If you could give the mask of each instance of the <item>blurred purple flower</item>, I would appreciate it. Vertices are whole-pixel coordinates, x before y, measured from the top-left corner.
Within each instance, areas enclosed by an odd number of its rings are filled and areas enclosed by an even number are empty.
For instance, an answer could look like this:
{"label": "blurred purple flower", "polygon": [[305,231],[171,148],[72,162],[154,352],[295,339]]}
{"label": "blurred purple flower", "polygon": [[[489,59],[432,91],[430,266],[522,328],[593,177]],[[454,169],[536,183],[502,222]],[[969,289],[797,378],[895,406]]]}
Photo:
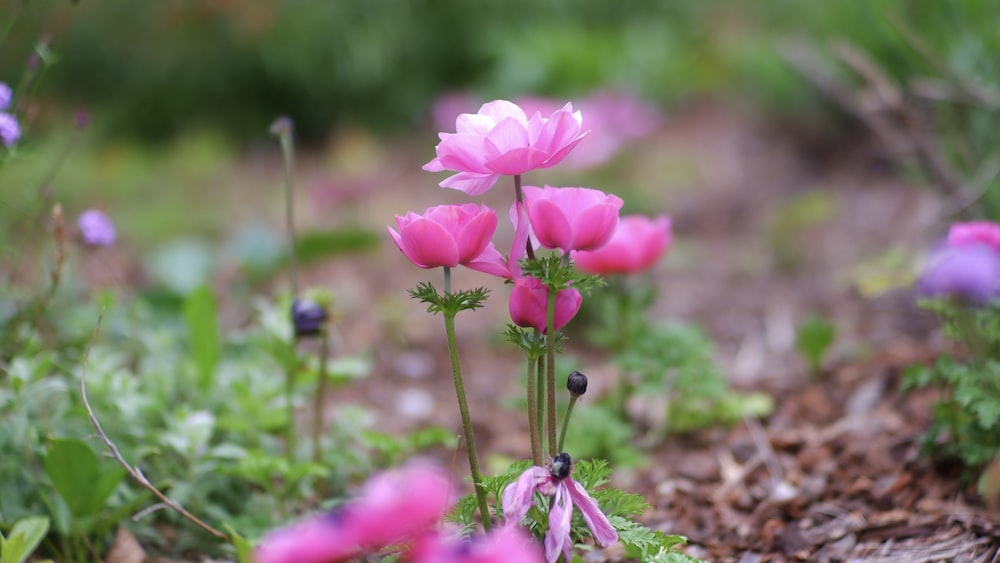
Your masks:
{"label": "blurred purple flower", "polygon": [[21,133],[20,127],[17,120],[13,115],[6,113],[0,113],[0,138],[5,146],[10,147],[20,139]]}
{"label": "blurred purple flower", "polygon": [[965,222],[953,223],[949,230],[947,241],[948,245],[953,247],[977,245],[985,245],[990,247],[995,250],[1000,251],[1000,225],[989,221],[974,221],[970,222]]}
{"label": "blurred purple flower", "polygon": [[13,92],[11,88],[5,83],[0,82],[0,110],[6,110],[9,106],[13,96]]}
{"label": "blurred purple flower", "polygon": [[79,129],[84,129],[89,125],[90,121],[90,117],[89,113],[83,110],[78,110],[74,115],[74,122],[75,126]]}
{"label": "blurred purple flower", "polygon": [[77,224],[80,231],[82,241],[88,245],[110,247],[115,243],[116,237],[116,231],[114,225],[108,216],[102,211],[95,209],[91,209],[82,213],[77,220]]}
{"label": "blurred purple flower", "polygon": [[979,244],[971,246],[945,246],[934,253],[921,274],[917,286],[917,293],[926,297],[951,297],[975,304],[984,304],[1000,295],[1000,254],[991,247]]}

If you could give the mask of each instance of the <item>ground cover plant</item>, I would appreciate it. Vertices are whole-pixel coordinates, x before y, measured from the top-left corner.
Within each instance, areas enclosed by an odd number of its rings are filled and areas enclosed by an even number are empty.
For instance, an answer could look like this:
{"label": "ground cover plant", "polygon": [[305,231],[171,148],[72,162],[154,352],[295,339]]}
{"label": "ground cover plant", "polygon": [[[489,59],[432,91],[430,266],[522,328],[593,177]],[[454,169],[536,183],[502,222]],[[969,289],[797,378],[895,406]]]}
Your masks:
{"label": "ground cover plant", "polygon": [[997,348],[1000,251],[997,217],[995,10],[988,2],[849,1],[835,4],[642,1],[623,11],[592,0],[486,3],[474,19],[461,1],[399,6],[392,2],[100,4],[29,0],[0,9],[0,397],[0,561],[565,561],[992,560],[1000,550]]}

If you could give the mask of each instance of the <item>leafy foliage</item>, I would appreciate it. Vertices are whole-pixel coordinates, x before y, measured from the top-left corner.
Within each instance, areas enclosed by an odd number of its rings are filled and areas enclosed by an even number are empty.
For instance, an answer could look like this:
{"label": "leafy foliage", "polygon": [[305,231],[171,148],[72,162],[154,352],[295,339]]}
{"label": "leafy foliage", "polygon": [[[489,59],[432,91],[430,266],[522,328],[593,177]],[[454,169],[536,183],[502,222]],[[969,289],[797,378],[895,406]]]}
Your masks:
{"label": "leafy foliage", "polygon": [[808,363],[810,371],[814,374],[818,373],[827,350],[834,341],[836,334],[836,327],[826,319],[818,315],[814,315],[807,318],[798,328],[796,336],[796,346],[799,352]]}
{"label": "leafy foliage", "polygon": [[933,367],[916,366],[906,370],[905,379],[907,388],[935,387],[943,392],[934,407],[934,420],[925,437],[925,451],[942,457],[958,459],[971,468],[979,468],[992,460],[1000,459],[1000,434],[996,431],[1000,423],[1000,357],[996,356],[1000,348],[1000,304],[995,302],[984,308],[971,308],[943,299],[922,301],[922,305],[938,314],[943,320],[942,331],[965,348],[964,355],[961,351],[950,357],[941,357]]}

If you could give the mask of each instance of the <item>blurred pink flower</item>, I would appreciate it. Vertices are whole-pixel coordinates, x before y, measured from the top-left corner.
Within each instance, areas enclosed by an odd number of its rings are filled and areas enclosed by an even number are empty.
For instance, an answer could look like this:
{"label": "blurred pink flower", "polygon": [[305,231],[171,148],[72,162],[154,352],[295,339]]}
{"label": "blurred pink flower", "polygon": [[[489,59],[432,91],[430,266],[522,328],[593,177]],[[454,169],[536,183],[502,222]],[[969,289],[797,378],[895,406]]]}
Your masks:
{"label": "blurred pink flower", "polygon": [[377,551],[388,546],[406,543],[435,526],[451,506],[451,486],[446,474],[434,467],[417,462],[398,469],[372,476],[365,485],[359,498],[333,513],[311,518],[271,532],[258,545],[254,560],[258,563],[335,563],[352,559],[364,553]]}
{"label": "blurred pink flower", "polygon": [[947,241],[948,245],[953,246],[969,246],[979,244],[988,246],[995,250],[1000,251],[1000,225],[989,221],[971,221],[973,222],[956,223],[952,224],[949,231]]}
{"label": "blurred pink flower", "polygon": [[461,114],[473,111],[476,107],[482,105],[480,100],[472,91],[449,91],[435,99],[431,108],[431,118],[432,124],[436,129],[441,130],[449,128],[455,124],[457,117]]}
{"label": "blurred pink flower", "polygon": [[430,534],[415,544],[413,549],[408,553],[408,559],[415,563],[543,563],[543,555],[539,547],[525,531],[517,527],[510,526],[496,529],[482,536],[475,536],[469,539],[462,538],[456,534],[449,535],[438,533]]}
{"label": "blurred pink flower", "polygon": [[639,215],[622,217],[610,240],[602,247],[593,251],[579,251],[571,254],[576,266],[583,272],[600,275],[637,273],[650,268],[668,247],[671,241],[671,221],[667,216],[661,216],[653,219]]}
{"label": "blurred pink flower", "polygon": [[437,156],[425,165],[422,169],[433,172],[448,170],[459,172],[439,183],[443,187],[457,189],[471,195],[482,194],[491,188],[500,175],[519,175],[531,170],[550,167],[560,162],[587,133],[581,130],[582,117],[579,111],[573,112],[572,104],[568,103],[547,118],[536,112],[529,118],[520,107],[506,100],[497,100],[483,105],[477,114],[461,114],[456,120],[456,133],[439,133],[440,141],[436,148]]}
{"label": "blurred pink flower", "polygon": [[82,212],[77,220],[77,225],[80,231],[81,240],[86,244],[92,246],[101,246],[108,247],[113,246],[116,240],[116,230],[114,225],[108,215],[102,211],[97,209],[92,209]]}
{"label": "blurred pink flower", "polygon": [[[547,324],[548,288],[539,279],[530,277],[519,277],[514,280],[514,286],[509,297],[509,313],[514,324],[523,327],[534,328],[540,332],[546,332]],[[578,290],[571,288],[566,288],[556,293],[555,314],[555,329],[559,330],[569,322],[580,309],[582,302],[582,297]]]}
{"label": "blurred pink flower", "polygon": [[5,146],[10,147],[16,143],[21,138],[21,130],[16,117],[8,113],[4,113],[0,112],[0,140]]}
{"label": "blurred pink flower", "polygon": [[[604,164],[613,158],[628,141],[648,136],[660,126],[663,118],[657,108],[624,91],[603,90],[592,93],[577,103],[583,117],[582,127],[591,132],[563,161],[567,167],[579,170],[593,168]],[[513,100],[529,114],[536,111],[546,114],[558,108],[560,103],[555,99],[526,96]]]}
{"label": "blurred pink flower", "polygon": [[527,213],[534,233],[542,246],[553,249],[558,248],[566,252],[574,250],[595,250],[606,244],[611,237],[619,221],[619,211],[623,203],[619,197],[590,188],[568,187],[558,188],[547,185],[543,188],[532,186],[523,186]]}
{"label": "blurred pink flower", "polygon": [[600,509],[596,501],[587,493],[586,489],[570,476],[572,462],[569,454],[561,453],[556,455],[550,468],[531,467],[503,491],[502,504],[506,526],[517,526],[534,504],[534,495],[536,491],[544,495],[554,497],[549,514],[549,529],[544,539],[546,560],[550,563],[554,563],[564,554],[566,561],[571,561],[573,542],[570,534],[573,509],[574,505],[581,511],[584,520],[597,543],[605,547],[618,540],[617,532]]}
{"label": "blurred pink flower", "polygon": [[465,204],[460,205],[444,205],[428,208],[422,216],[409,211],[405,216],[395,216],[399,232],[388,226],[388,231],[394,242],[408,259],[420,268],[449,267],[464,265],[503,276],[503,269],[493,271],[494,265],[490,262],[480,264],[478,258],[491,245],[490,241],[497,226],[496,212],[485,205]]}

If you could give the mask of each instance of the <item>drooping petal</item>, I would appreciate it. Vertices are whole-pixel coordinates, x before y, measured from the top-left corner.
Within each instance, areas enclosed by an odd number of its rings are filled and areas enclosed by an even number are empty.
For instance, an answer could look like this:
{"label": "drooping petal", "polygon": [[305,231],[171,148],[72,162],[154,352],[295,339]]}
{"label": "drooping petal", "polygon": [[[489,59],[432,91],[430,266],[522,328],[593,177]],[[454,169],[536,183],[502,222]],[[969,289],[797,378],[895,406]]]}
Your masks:
{"label": "drooping petal", "polygon": [[566,561],[572,561],[571,553],[573,542],[570,534],[571,526],[573,502],[564,480],[556,485],[556,489],[549,515],[549,528],[544,540],[546,560],[550,563],[556,563],[561,555],[565,555]]}
{"label": "drooping petal", "polygon": [[512,279],[512,275],[510,267],[506,258],[496,249],[495,245],[491,241],[480,255],[469,261],[463,262],[463,265],[473,270],[500,277],[507,279]]}
{"label": "drooping petal", "polygon": [[618,534],[599,507],[597,503],[587,492],[583,486],[571,478],[567,478],[563,481],[567,486],[568,491],[574,505],[579,508],[587,525],[598,544],[607,546],[617,541]]}
{"label": "drooping petal", "polygon": [[491,173],[486,174],[467,172],[460,172],[447,178],[438,184],[442,187],[459,190],[471,196],[481,195],[487,191],[495,184],[500,175]]}
{"label": "drooping petal", "polygon": [[542,467],[533,466],[521,474],[515,482],[508,485],[504,490],[502,497],[502,506],[506,525],[517,525],[524,517],[534,503],[533,496],[539,482],[551,477],[546,469]]}

